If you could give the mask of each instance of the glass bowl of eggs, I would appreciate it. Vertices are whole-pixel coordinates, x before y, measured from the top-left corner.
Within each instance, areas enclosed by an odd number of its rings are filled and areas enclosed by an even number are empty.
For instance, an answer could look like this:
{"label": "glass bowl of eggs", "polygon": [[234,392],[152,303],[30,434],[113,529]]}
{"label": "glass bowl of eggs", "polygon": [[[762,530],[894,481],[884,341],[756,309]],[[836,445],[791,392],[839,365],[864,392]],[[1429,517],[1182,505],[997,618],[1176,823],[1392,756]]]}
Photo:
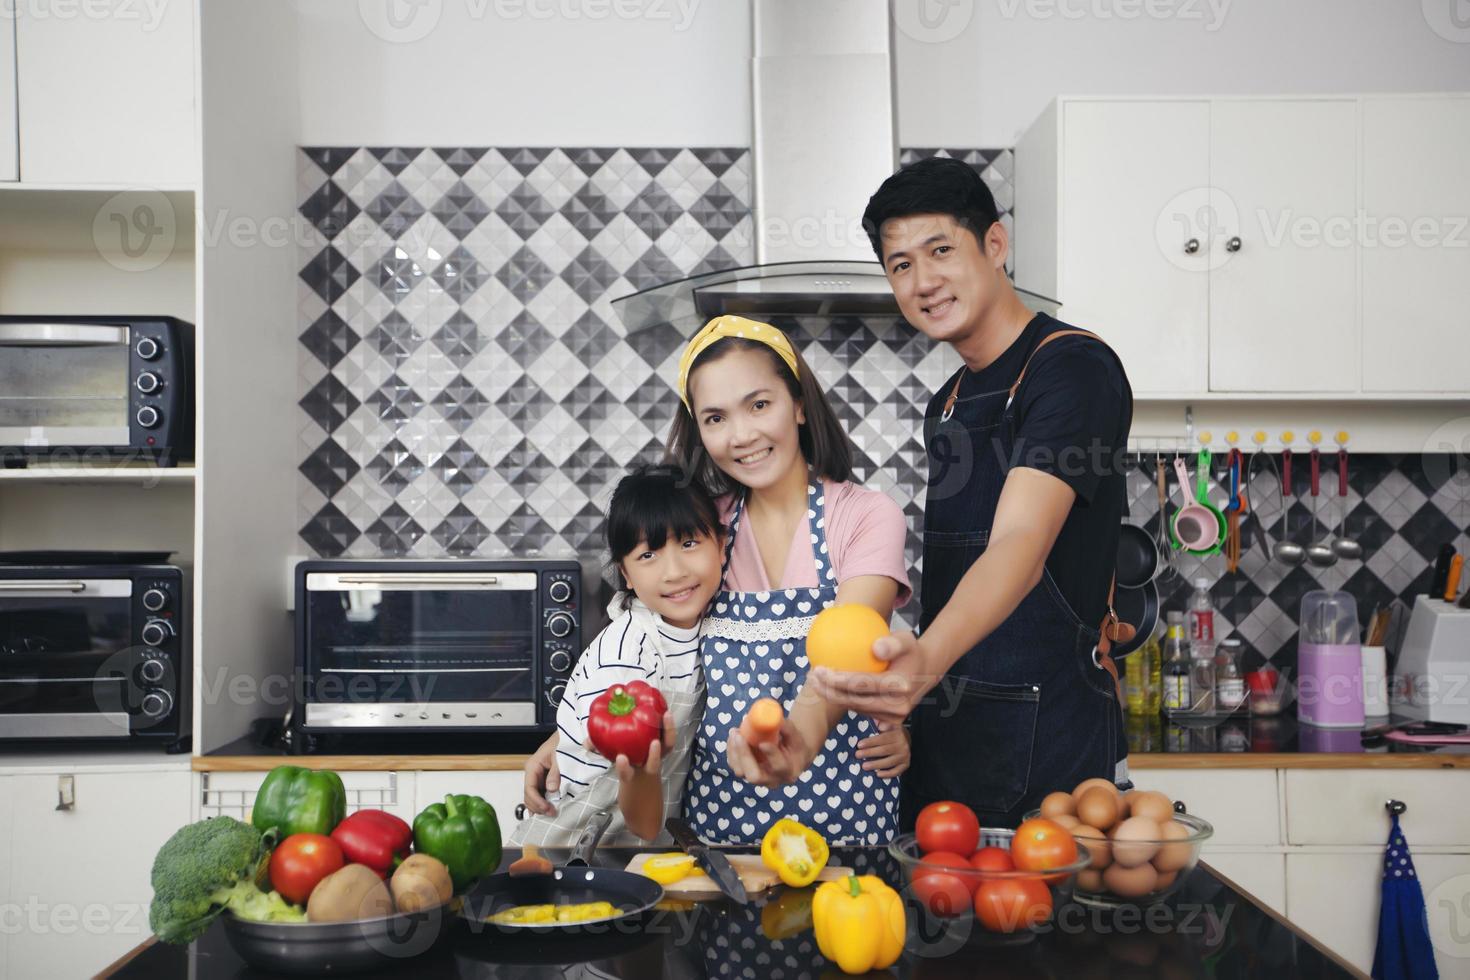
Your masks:
{"label": "glass bowl of eggs", "polygon": [[1060,792],[1049,794],[1034,813],[1067,827],[1090,856],[1090,865],[1077,873],[1072,897],[1081,904],[1104,908],[1145,907],[1161,901],[1178,890],[1198,862],[1201,845],[1214,834],[1210,823],[1189,813],[1162,793],[1146,790],[1118,791],[1108,780],[1096,779],[1082,783],[1072,793]]}

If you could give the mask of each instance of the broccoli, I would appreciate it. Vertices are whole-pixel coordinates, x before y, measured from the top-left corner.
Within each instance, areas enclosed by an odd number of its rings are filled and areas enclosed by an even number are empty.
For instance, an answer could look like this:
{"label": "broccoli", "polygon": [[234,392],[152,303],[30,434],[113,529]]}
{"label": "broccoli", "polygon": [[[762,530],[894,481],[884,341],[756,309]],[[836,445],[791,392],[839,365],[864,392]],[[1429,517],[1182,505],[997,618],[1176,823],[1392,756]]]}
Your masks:
{"label": "broccoli", "polygon": [[304,911],[287,903],[277,892],[264,893],[255,883],[267,846],[259,829],[229,817],[214,817],[184,826],[167,841],[156,855],[151,874],[154,896],[150,909],[150,926],[159,939],[168,943],[185,944],[199,937],[226,907],[244,918],[265,921],[304,921]]}

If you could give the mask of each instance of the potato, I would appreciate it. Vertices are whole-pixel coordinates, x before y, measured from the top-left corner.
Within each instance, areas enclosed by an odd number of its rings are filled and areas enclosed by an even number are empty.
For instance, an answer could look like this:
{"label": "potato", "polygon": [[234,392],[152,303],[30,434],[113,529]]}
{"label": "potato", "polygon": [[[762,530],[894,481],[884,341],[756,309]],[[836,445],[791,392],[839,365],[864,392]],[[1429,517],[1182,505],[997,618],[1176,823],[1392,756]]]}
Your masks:
{"label": "potato", "polygon": [[438,907],[448,901],[454,892],[448,868],[441,862],[428,854],[414,854],[404,860],[394,872],[391,879],[391,891],[394,902],[399,912],[415,912]]}
{"label": "potato", "polygon": [[310,894],[307,905],[307,920],[314,922],[343,922],[374,918],[390,915],[394,912],[393,900],[388,887],[370,868],[361,864],[348,864],[320,881]]}

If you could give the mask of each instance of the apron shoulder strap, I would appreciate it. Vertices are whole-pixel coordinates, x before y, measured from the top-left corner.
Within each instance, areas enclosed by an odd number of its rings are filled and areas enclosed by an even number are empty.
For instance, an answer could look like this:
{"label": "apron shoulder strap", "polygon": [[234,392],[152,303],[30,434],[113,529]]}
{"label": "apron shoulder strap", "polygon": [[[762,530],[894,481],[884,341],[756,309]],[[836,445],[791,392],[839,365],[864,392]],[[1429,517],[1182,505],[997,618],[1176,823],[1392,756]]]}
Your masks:
{"label": "apron shoulder strap", "polygon": [[1105,344],[1097,335],[1089,331],[1078,329],[1070,329],[1053,332],[1042,338],[1029,356],[1016,380],[1009,390],[1008,401],[1013,400],[1022,383],[1030,364],[1043,347],[1055,340],[1070,336],[1083,336],[1091,338]]}

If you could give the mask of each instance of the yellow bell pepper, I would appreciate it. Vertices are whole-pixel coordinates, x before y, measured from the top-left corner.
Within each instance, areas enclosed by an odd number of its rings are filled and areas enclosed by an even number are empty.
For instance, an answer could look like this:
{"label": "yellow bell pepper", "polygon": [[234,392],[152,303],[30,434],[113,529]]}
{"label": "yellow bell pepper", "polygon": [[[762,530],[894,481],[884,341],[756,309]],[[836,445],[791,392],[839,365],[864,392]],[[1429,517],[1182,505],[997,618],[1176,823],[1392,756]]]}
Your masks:
{"label": "yellow bell pepper", "polygon": [[814,931],[821,954],[849,975],[890,967],[901,956],[906,933],[906,920],[902,901],[896,892],[877,876],[865,875],[825,883],[817,889],[812,910]]}
{"label": "yellow bell pepper", "polygon": [[812,883],[826,865],[830,854],[827,842],[819,833],[790,818],[782,818],[772,825],[762,839],[761,856],[764,864],[775,871],[785,884],[800,888]]}
{"label": "yellow bell pepper", "polygon": [[694,856],[679,852],[653,856],[646,860],[641,869],[643,875],[661,884],[671,884],[691,875],[695,870],[695,861]]}

